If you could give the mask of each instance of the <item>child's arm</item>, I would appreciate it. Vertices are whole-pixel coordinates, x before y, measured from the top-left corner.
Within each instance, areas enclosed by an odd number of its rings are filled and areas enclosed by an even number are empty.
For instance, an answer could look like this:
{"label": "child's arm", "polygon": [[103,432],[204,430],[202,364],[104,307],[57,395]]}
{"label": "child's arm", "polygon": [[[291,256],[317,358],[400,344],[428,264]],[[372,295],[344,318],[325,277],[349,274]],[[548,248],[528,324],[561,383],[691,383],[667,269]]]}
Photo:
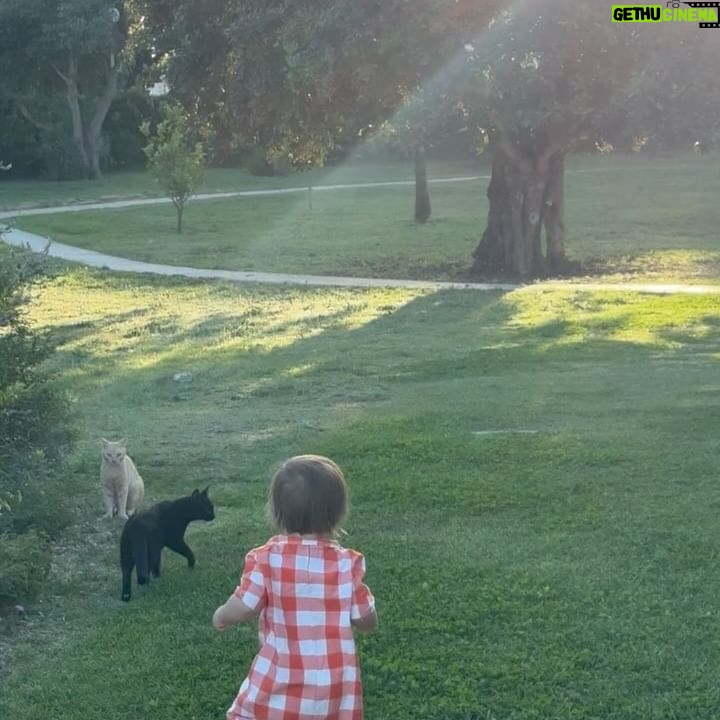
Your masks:
{"label": "child's arm", "polygon": [[373,608],[370,613],[358,619],[351,619],[351,625],[360,632],[367,633],[374,631],[377,627],[378,623],[377,613]]}
{"label": "child's arm", "polygon": [[212,622],[216,629],[222,631],[231,625],[244,622],[258,615],[267,604],[267,593],[265,587],[265,577],[267,570],[262,548],[258,548],[247,553],[243,572],[239,584],[227,601],[215,611]]}
{"label": "child's arm", "polygon": [[375,600],[371,591],[363,581],[365,573],[365,560],[361,553],[351,550],[353,557],[353,587],[351,617],[351,625],[360,632],[367,633],[374,631],[377,627],[378,620],[375,608]]}
{"label": "child's arm", "polygon": [[259,609],[251,609],[242,601],[233,594],[229,597],[227,601],[215,611],[212,621],[215,629],[221,631],[234,624],[241,623],[251,619],[259,614]]}

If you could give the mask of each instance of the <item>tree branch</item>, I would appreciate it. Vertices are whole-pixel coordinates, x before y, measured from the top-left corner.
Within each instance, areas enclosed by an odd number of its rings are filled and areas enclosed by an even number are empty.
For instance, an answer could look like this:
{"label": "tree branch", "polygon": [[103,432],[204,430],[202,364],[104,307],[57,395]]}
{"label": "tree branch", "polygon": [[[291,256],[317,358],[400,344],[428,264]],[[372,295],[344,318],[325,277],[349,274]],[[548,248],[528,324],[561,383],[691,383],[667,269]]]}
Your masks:
{"label": "tree branch", "polygon": [[11,91],[4,85],[0,85],[0,93],[13,102],[23,117],[35,127],[42,130],[49,131],[53,130],[52,124],[48,123],[42,122],[34,117],[27,105],[28,98],[16,92]]}
{"label": "tree branch", "polygon": [[541,157],[546,162],[554,155],[558,152],[566,149],[578,137],[586,119],[594,113],[594,109],[588,109],[582,113],[581,117],[568,127],[555,133],[555,137],[550,139]]}
{"label": "tree branch", "polygon": [[11,97],[12,98],[23,117],[35,127],[48,132],[53,132],[53,125],[39,121],[33,116],[26,104],[24,99],[18,96]]}
{"label": "tree branch", "polygon": [[56,73],[65,83],[69,85],[70,81],[68,77],[59,69],[55,63],[51,62],[49,63],[51,67]]}
{"label": "tree branch", "polygon": [[515,146],[512,142],[498,113],[492,110],[490,118],[496,132],[500,147],[507,156],[525,173],[529,173],[531,169],[530,163],[526,159],[522,157]]}
{"label": "tree branch", "polygon": [[65,83],[69,87],[77,84],[77,74],[78,66],[77,59],[73,53],[69,53],[68,62],[67,74],[63,73],[54,62],[49,61],[49,65],[54,71]]}
{"label": "tree branch", "polygon": [[96,103],[95,112],[91,121],[89,131],[90,138],[94,141],[100,134],[106,117],[110,107],[118,92],[118,81],[122,68],[122,62],[117,62],[114,67],[109,70],[105,86],[102,94]]}

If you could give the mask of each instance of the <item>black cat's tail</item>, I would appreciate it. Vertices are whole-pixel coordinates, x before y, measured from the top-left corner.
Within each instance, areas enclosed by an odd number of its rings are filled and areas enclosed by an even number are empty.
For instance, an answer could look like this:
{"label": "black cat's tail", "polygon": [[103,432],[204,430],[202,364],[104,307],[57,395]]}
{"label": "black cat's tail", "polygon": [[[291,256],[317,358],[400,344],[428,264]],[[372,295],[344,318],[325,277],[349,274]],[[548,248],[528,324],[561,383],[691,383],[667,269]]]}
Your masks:
{"label": "black cat's tail", "polygon": [[122,575],[122,588],[121,601],[128,602],[131,598],[131,576],[135,563],[133,556],[129,523],[129,520],[123,528],[120,543],[120,563]]}
{"label": "black cat's tail", "polygon": [[149,582],[149,549],[146,535],[142,527],[131,519],[125,525],[121,536],[120,549],[120,559],[122,574],[122,591],[121,600],[126,602],[131,600],[131,576],[133,568],[137,567],[137,577],[139,586]]}

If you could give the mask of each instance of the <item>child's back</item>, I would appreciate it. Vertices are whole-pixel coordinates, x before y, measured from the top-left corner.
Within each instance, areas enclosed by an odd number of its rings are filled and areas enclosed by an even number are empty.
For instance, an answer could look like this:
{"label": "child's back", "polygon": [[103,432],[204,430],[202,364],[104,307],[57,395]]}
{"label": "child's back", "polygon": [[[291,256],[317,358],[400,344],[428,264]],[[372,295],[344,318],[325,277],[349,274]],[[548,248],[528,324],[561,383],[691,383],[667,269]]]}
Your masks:
{"label": "child's back", "polygon": [[[362,716],[362,687],[352,627],[366,631],[374,629],[376,622],[373,596],[364,583],[365,562],[361,553],[341,546],[329,536],[345,514],[346,504],[344,479],[336,465],[325,458],[304,456],[288,461],[272,481],[271,504],[277,524],[285,531],[248,553],[240,583],[228,601],[216,611],[213,621],[218,630],[259,614],[260,648],[228,714],[230,720],[360,720]],[[317,509],[317,499],[331,497],[333,493],[313,492],[312,479],[325,474],[342,488],[342,500],[336,511],[320,512],[330,523],[314,521],[308,514],[299,513],[307,522],[288,521],[282,497],[289,486],[293,506]],[[328,490],[320,483],[314,490]],[[313,525],[318,532],[306,532]],[[298,493],[298,483],[305,484]]]}
{"label": "child's back", "polygon": [[343,548],[332,540],[316,536],[278,535],[248,555],[242,581],[234,595],[250,608],[261,610],[259,628],[261,648],[230,712],[233,717],[266,718],[359,718],[362,712],[362,690],[351,622],[372,613],[372,597],[363,583],[364,561],[362,554]]}

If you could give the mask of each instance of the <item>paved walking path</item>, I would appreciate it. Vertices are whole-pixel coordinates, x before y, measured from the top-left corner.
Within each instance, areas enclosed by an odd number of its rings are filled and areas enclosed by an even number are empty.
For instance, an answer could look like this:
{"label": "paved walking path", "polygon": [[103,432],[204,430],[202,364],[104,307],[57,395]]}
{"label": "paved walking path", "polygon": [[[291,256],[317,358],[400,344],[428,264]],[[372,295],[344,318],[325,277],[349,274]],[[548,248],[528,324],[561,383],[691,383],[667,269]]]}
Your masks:
{"label": "paved walking path", "polygon": [[[93,202],[80,202],[49,207],[23,208],[0,211],[0,219],[5,219],[26,216],[44,215],[87,211],[170,204],[172,201],[166,197],[153,197],[149,198],[131,198],[111,201]],[[308,186],[283,188],[203,193],[192,195],[191,201],[202,201],[232,198],[273,196],[308,193]],[[385,181],[312,186],[312,192],[323,192],[339,190],[404,186],[415,186],[415,180],[405,180],[403,181]],[[466,182],[491,179],[488,175],[440,178],[428,180],[428,184],[440,184]]]}
{"label": "paved walking path", "polygon": [[47,251],[50,256],[92,267],[124,272],[157,274],[167,276],[181,276],[200,279],[216,279],[252,283],[371,288],[376,287],[434,290],[455,289],[490,291],[510,291],[522,288],[541,290],[545,289],[570,288],[581,290],[618,290],[657,294],[720,294],[720,286],[704,285],[564,282],[541,282],[530,285],[523,285],[499,283],[467,283],[394,279],[323,276],[205,269],[140,262],[50,241],[45,238],[13,228],[2,237],[9,244],[20,247],[28,247],[35,252]]}
{"label": "paved walking path", "polygon": [[[19,208],[7,210],[0,210],[0,219],[29,216],[123,208],[141,206],[171,204],[171,199],[164,197],[151,197],[149,198],[133,198],[96,202],[84,201],[47,207]],[[202,201],[228,198],[270,196],[307,193],[309,186],[281,188],[202,193],[192,196],[192,201]],[[321,192],[350,189],[377,188],[399,186],[415,186],[415,180],[402,180],[398,181],[380,181],[311,186],[313,192]],[[490,175],[477,175],[427,179],[429,184],[440,184],[466,182],[490,179]],[[612,168],[584,168],[586,169],[567,170],[567,174],[582,174],[607,172]],[[673,168],[663,168],[655,167],[655,171],[665,169],[670,170]]]}
{"label": "paved walking path", "polygon": [[5,234],[4,239],[9,244],[20,247],[29,246],[34,252],[42,252],[47,248],[50,256],[96,268],[105,268],[115,271],[210,279],[220,279],[241,282],[319,286],[358,287],[391,287],[434,290],[445,289],[514,290],[520,286],[508,284],[480,284],[365,278],[303,275],[206,269],[148,263],[107,255],[93,251],[53,242],[48,246],[48,239],[19,230],[12,230]]}
{"label": "paved walking path", "polygon": [[[467,283],[376,278],[343,277],[204,269],[141,262],[50,241],[46,238],[20,230],[11,228],[1,236],[7,244],[19,247],[28,247],[35,252],[47,251],[50,256],[92,267],[122,272],[143,273],[203,279],[218,279],[236,282],[368,288],[377,287],[433,290],[458,289],[489,291],[510,291],[522,288],[539,290],[561,288],[571,288],[581,290],[618,290],[657,294],[720,294],[720,285],[561,282],[553,281],[524,285],[500,283]],[[144,198],[94,203],[83,203],[45,208],[22,209],[0,212],[0,220],[23,216],[50,214],[165,204],[171,201],[166,198]],[[308,192],[306,187],[201,194],[194,197],[195,201],[237,197],[266,196]],[[329,191],[343,189],[413,185],[414,180],[315,186],[312,191]],[[489,175],[435,179],[434,183],[464,182],[489,178]]]}

